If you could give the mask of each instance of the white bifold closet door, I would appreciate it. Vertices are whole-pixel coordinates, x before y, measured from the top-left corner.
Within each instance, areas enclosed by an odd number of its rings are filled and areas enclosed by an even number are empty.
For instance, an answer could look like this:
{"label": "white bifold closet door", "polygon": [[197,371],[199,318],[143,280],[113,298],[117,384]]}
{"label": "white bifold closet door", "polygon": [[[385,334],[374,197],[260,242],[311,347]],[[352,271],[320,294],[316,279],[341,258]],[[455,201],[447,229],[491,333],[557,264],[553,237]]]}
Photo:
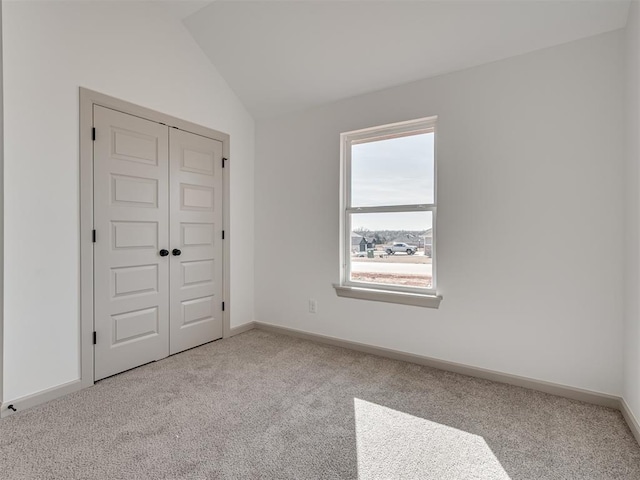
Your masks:
{"label": "white bifold closet door", "polygon": [[222,142],[179,130],[151,121],[94,105],[94,124],[96,131],[94,146],[94,227],[97,233],[94,248],[94,321],[96,334],[95,357],[95,381],[106,377],[222,337],[222,177],[221,172]]}

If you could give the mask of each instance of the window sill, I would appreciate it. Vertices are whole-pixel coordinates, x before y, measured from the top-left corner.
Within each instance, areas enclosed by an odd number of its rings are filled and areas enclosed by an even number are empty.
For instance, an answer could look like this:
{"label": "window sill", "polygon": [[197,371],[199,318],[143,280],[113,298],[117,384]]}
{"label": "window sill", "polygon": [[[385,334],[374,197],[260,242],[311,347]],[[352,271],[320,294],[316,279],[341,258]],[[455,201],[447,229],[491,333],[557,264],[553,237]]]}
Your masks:
{"label": "window sill", "polygon": [[336,294],[341,297],[393,303],[416,306],[438,309],[443,296],[428,294],[421,294],[373,289],[357,287],[345,286],[335,284],[332,286],[336,289]]}

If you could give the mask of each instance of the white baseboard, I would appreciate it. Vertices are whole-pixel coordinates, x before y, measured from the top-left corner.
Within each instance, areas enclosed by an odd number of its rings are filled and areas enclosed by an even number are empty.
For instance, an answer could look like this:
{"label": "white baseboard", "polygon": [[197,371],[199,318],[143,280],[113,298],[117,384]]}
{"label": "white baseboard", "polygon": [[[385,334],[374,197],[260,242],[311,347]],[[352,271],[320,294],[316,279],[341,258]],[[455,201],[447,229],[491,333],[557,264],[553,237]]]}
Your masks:
{"label": "white baseboard", "polygon": [[[0,418],[8,417],[18,412],[58,398],[77,391],[92,385],[83,385],[80,379],[73,381],[13,400],[7,401],[0,404]],[[255,322],[250,322],[230,329],[228,338],[240,334],[255,328]],[[11,405],[16,411],[9,409]]]}
{"label": "white baseboard", "polygon": [[634,436],[640,445],[640,424],[629,407],[629,406],[624,398],[620,398],[620,410],[630,429]]}
{"label": "white baseboard", "polygon": [[317,334],[261,322],[254,322],[256,328],[315,341],[331,345],[389,358],[418,364],[470,376],[526,388],[602,406],[619,409],[621,398],[617,396],[563,385],[466,365],[414,354],[406,353],[401,351],[378,347],[328,336]]}
{"label": "white baseboard", "polygon": [[227,338],[233,337],[234,336],[245,332],[251,330],[255,328],[255,322],[248,322],[248,323],[238,326],[234,327],[230,329],[229,335]]}
{"label": "white baseboard", "polygon": [[[254,321],[232,328],[229,337],[240,334],[255,328],[296,337],[393,359],[409,362],[475,377],[522,387],[589,403],[612,408],[620,410],[636,440],[640,443],[640,424],[623,398],[616,396],[504,373],[408,353],[390,349],[378,347],[276,325]],[[2,403],[0,407],[0,418],[4,418],[20,411],[55,399],[79,390],[84,387],[79,379],[37,393]],[[8,406],[13,406],[17,412],[10,410]]]}
{"label": "white baseboard", "polygon": [[[80,379],[66,383],[29,395],[10,401],[3,402],[0,408],[0,418],[6,417],[35,406],[55,399],[82,389],[82,384]],[[9,409],[11,405],[16,411]]]}

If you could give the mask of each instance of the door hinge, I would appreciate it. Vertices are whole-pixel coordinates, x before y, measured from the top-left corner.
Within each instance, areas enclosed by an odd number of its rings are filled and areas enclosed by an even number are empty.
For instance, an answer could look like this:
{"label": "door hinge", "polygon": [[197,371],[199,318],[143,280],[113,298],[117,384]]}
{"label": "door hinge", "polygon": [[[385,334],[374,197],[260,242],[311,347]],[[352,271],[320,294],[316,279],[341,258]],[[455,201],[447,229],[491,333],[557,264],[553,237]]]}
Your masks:
{"label": "door hinge", "polygon": [[95,141],[96,139],[96,129],[94,126],[92,129],[92,140]]}
{"label": "door hinge", "polygon": [[222,238],[224,241],[225,237],[225,232],[226,231],[222,230]]}
{"label": "door hinge", "polygon": [[225,303],[223,300],[222,305],[222,311],[225,311]]}
{"label": "door hinge", "polygon": [[92,242],[95,243],[96,243],[96,230],[94,230],[96,229],[92,230]]}
{"label": "door hinge", "polygon": [[97,343],[97,333],[95,330],[93,333],[93,344],[96,345]]}
{"label": "door hinge", "polygon": [[222,160],[222,168],[225,168],[225,163],[228,159],[223,157]]}

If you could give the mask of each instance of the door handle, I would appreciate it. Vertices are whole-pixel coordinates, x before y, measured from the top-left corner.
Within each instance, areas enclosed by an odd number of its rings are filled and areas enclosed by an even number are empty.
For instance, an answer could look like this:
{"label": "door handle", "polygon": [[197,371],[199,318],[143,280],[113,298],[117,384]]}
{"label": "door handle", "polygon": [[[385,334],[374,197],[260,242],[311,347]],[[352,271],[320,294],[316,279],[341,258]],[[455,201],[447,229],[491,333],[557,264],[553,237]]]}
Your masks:
{"label": "door handle", "polygon": [[163,250],[160,250],[159,255],[163,257],[164,257],[169,255],[169,251],[165,249],[161,249]]}
{"label": "door handle", "polygon": [[173,249],[172,252],[173,256],[180,256],[181,254],[181,250],[177,249]]}

